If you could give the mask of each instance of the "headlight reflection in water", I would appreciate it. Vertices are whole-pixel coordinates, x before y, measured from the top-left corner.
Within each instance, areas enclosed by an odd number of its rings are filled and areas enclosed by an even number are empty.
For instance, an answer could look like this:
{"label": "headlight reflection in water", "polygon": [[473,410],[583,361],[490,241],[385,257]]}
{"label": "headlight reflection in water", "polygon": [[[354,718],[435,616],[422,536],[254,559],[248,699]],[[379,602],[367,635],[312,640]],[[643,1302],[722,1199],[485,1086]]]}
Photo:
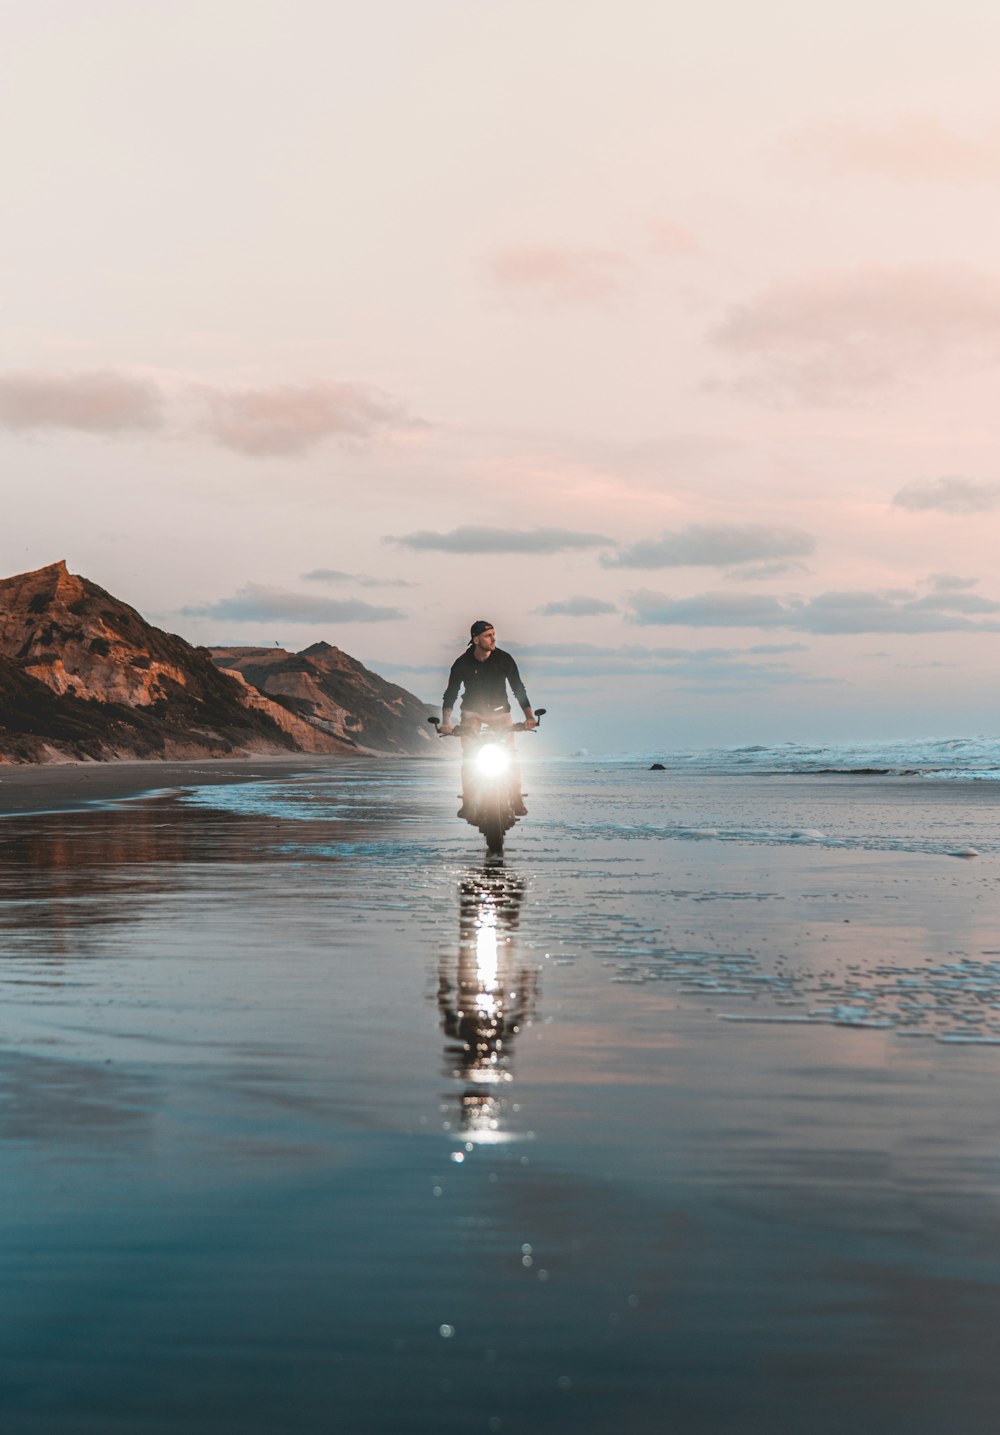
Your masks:
{"label": "headlight reflection in water", "polygon": [[445,956],[439,966],[438,1004],[446,1037],[446,1073],[460,1084],[460,1128],[464,1140],[478,1144],[497,1143],[513,1138],[504,1128],[508,1104],[503,1088],[512,1081],[513,1039],[534,1013],[539,973],[523,959],[516,935],[525,883],[506,869],[489,868],[467,872],[459,888],[459,942],[457,956]]}

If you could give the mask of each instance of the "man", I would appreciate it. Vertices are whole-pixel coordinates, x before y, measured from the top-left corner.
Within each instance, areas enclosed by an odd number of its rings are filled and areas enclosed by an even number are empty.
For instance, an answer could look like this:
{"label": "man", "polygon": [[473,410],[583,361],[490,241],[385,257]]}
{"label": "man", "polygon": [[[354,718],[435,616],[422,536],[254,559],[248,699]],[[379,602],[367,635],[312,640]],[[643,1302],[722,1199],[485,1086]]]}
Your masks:
{"label": "man", "polygon": [[[463,689],[461,726],[468,726],[469,732],[478,731],[481,721],[502,722],[503,726],[512,727],[507,689],[509,685],[524,714],[526,730],[538,726],[514,658],[497,647],[494,626],[483,619],[472,623],[470,644],[452,666],[443,700],[442,719],[439,731],[443,734],[453,733],[452,713],[459,691]],[[520,816],[526,813],[521,794],[519,769],[515,768],[516,789],[515,810]],[[466,796],[466,764],[463,762],[463,806],[459,816],[465,816]],[[513,734],[507,738],[513,750]],[[463,752],[469,745],[463,737]]]}

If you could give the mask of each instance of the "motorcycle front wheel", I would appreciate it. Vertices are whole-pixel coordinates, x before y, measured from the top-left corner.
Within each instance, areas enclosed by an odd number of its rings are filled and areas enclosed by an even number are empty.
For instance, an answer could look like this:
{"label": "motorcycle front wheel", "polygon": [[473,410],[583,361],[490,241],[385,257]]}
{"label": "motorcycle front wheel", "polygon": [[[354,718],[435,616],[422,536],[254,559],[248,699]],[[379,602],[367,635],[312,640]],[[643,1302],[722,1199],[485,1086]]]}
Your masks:
{"label": "motorcycle front wheel", "polygon": [[490,854],[502,856],[505,826],[499,809],[494,809],[485,817],[481,829],[486,839],[487,849]]}
{"label": "motorcycle front wheel", "polygon": [[514,822],[509,795],[504,785],[499,784],[486,795],[480,811],[480,829],[486,840],[488,853],[495,856],[501,856],[503,852],[504,834]]}

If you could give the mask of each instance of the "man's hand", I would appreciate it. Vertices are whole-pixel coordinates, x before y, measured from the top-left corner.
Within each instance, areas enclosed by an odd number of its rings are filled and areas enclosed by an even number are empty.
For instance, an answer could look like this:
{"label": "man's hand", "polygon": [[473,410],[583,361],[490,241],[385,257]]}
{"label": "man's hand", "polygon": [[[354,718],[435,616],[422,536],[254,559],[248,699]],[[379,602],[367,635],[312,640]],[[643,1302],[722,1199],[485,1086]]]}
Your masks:
{"label": "man's hand", "polygon": [[450,723],[445,723],[443,722],[438,725],[438,731],[440,735],[450,735],[454,730],[454,726]]}
{"label": "man's hand", "polygon": [[531,710],[527,710],[524,714],[525,725],[525,729],[530,731],[537,727],[537,720]]}

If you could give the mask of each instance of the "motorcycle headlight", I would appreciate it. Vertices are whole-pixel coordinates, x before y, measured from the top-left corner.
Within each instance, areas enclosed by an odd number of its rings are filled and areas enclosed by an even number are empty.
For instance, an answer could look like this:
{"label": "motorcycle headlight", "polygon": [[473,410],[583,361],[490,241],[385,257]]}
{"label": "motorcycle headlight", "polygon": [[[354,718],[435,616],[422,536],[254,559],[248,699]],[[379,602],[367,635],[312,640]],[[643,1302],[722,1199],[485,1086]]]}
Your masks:
{"label": "motorcycle headlight", "polygon": [[506,749],[498,744],[487,744],[480,749],[475,758],[475,765],[478,772],[485,776],[491,777],[498,776],[506,772],[510,766],[510,756]]}

